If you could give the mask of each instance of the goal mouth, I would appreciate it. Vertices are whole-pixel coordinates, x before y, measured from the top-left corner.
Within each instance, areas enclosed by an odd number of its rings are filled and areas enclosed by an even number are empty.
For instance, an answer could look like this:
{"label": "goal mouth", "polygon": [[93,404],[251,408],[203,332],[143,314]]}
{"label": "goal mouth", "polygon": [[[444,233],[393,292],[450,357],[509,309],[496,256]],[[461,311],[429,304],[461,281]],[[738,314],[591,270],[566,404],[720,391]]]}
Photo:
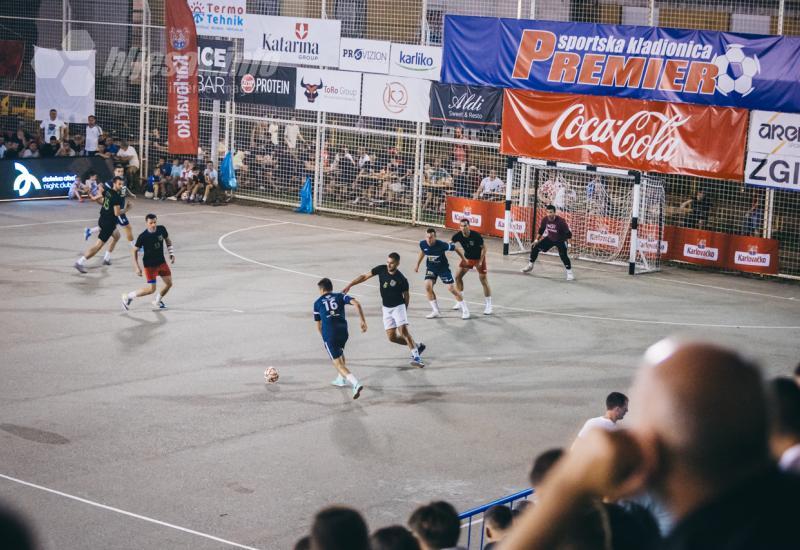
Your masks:
{"label": "goal mouth", "polygon": [[508,247],[510,254],[527,254],[548,205],[556,206],[557,214],[566,219],[572,233],[569,243],[571,257],[583,260],[628,267],[630,275],[660,271],[662,254],[666,252],[666,243],[663,239],[664,229],[665,195],[664,182],[659,176],[625,169],[524,158],[517,158],[513,170]]}

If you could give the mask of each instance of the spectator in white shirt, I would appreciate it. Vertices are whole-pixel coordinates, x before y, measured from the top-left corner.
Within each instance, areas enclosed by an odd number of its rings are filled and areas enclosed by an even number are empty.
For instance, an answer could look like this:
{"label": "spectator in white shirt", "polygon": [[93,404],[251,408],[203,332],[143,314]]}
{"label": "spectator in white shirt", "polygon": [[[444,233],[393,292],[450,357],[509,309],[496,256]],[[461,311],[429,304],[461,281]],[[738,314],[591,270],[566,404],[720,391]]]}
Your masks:
{"label": "spectator in white shirt", "polygon": [[[116,154],[116,159],[125,165],[128,181],[132,183],[137,181],[140,165],[138,154],[134,147],[130,145],[126,139],[122,139],[120,148]],[[133,186],[138,188],[138,184]]]}
{"label": "spectator in white shirt", "polygon": [[4,136],[0,135],[0,159],[4,158],[6,150],[5,140]]}
{"label": "spectator in white shirt", "polygon": [[792,473],[800,474],[800,390],[793,380],[787,377],[780,377],[773,380],[770,384],[770,388],[773,412],[771,422],[770,445],[773,458],[778,461],[778,465],[781,470]]}
{"label": "spectator in white shirt", "polygon": [[496,198],[501,195],[505,195],[505,184],[502,180],[498,178],[495,170],[490,170],[489,175],[482,180],[478,189],[473,198],[477,199],[482,198]]}
{"label": "spectator in white shirt", "polygon": [[88,124],[85,131],[85,143],[84,148],[86,156],[94,156],[98,148],[99,139],[103,132],[101,127],[96,124],[96,119],[94,115],[90,115],[88,118]]}
{"label": "spectator in white shirt", "polygon": [[297,145],[297,141],[305,142],[305,140],[295,118],[293,117],[290,123],[285,126],[284,135],[284,140],[286,145],[290,150],[294,150]]}
{"label": "spectator in white shirt", "polygon": [[205,191],[202,200],[203,203],[207,203],[212,192],[215,194],[214,200],[217,198],[217,193],[219,190],[218,174],[212,162],[207,162],[204,172],[205,186]]}
{"label": "spectator in white shirt", "polygon": [[32,140],[24,150],[21,155],[21,158],[40,158],[40,153],[38,149],[38,144]]}
{"label": "spectator in white shirt", "polygon": [[49,112],[49,119],[42,121],[40,126],[43,132],[43,142],[49,144],[51,137],[55,137],[59,142],[65,137],[67,127],[65,123],[57,118],[57,110],[52,108]]}
{"label": "spectator in white shirt", "polygon": [[584,437],[588,432],[594,428],[601,428],[610,431],[617,429],[617,422],[621,421],[628,412],[628,397],[619,392],[611,392],[606,399],[606,412],[604,416],[594,418],[587,420],[578,434],[577,438]]}

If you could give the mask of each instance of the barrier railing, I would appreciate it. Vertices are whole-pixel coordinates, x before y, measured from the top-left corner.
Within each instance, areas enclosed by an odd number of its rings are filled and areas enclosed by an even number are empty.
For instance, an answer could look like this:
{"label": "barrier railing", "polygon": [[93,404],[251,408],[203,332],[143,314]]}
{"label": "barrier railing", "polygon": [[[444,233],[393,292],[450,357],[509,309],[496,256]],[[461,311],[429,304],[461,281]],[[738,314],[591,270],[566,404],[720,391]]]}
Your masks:
{"label": "barrier railing", "polygon": [[461,529],[467,529],[467,536],[466,549],[471,548],[473,524],[481,526],[480,531],[480,540],[478,548],[483,548],[485,530],[482,528],[483,522],[483,517],[476,520],[475,516],[482,515],[491,508],[498,505],[510,505],[511,509],[514,510],[514,503],[523,500],[527,500],[530,495],[534,492],[531,488],[518,492],[471,509],[459,514],[459,518],[462,522]]}

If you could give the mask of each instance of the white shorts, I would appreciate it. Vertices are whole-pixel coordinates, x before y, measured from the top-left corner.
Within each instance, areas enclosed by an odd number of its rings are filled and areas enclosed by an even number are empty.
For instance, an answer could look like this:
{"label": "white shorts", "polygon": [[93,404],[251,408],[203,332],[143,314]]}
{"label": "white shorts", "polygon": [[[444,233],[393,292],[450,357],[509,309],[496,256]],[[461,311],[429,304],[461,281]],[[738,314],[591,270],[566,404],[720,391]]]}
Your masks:
{"label": "white shorts", "polygon": [[383,306],[382,308],[383,312],[383,321],[385,330],[396,328],[408,324],[407,316],[407,312],[405,304],[403,304],[390,308]]}

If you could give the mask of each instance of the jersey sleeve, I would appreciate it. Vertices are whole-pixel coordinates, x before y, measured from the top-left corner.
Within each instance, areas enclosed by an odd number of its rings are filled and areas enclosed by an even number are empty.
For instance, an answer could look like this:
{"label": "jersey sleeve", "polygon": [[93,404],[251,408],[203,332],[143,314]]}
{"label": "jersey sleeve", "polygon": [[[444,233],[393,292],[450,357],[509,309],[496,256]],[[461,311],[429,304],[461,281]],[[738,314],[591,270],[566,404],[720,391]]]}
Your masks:
{"label": "jersey sleeve", "polygon": [[482,235],[476,233],[476,239],[475,239],[478,246],[483,246],[484,244],[484,240],[482,236]]}
{"label": "jersey sleeve", "polygon": [[462,234],[460,232],[456,232],[451,238],[451,242],[455,243],[460,242],[461,239],[458,236]]}
{"label": "jersey sleeve", "polygon": [[456,248],[455,243],[451,243],[453,242],[449,243],[445,243],[445,251],[454,251]]}
{"label": "jersey sleeve", "polygon": [[314,321],[321,321],[321,317],[319,311],[319,302],[315,302],[313,307],[313,311]]}
{"label": "jersey sleeve", "polygon": [[162,232],[165,239],[169,238],[169,235],[167,229],[163,226],[161,226]]}
{"label": "jersey sleeve", "polygon": [[401,292],[405,292],[409,290],[409,287],[408,280],[403,276],[399,286]]}
{"label": "jersey sleeve", "polygon": [[386,270],[386,266],[382,265],[379,265],[372,268],[371,272],[372,276],[380,274],[385,268]]}
{"label": "jersey sleeve", "polygon": [[540,236],[544,234],[546,229],[546,218],[543,218],[540,223],[538,233]]}
{"label": "jersey sleeve", "polygon": [[136,242],[135,243],[135,248],[138,250],[142,248],[143,244],[142,239],[142,235],[140,234],[137,238]]}
{"label": "jersey sleeve", "polygon": [[342,296],[342,300],[344,304],[351,304],[352,300],[351,296],[348,294],[343,294]]}

